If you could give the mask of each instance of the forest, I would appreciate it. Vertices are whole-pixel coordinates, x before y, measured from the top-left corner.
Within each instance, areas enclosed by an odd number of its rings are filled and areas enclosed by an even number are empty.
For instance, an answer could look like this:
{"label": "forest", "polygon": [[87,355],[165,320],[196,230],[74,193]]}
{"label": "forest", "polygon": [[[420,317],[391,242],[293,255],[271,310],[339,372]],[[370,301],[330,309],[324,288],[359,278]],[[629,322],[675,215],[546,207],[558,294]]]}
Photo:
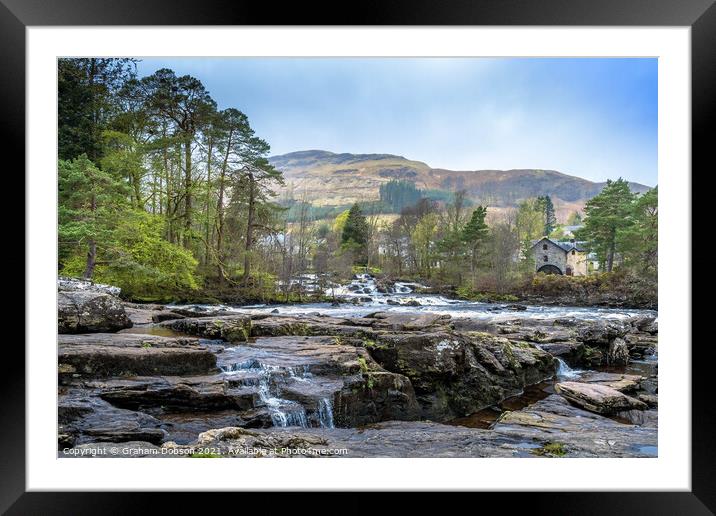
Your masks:
{"label": "forest", "polygon": [[220,108],[199,79],[162,68],[147,77],[138,77],[134,59],[75,58],[58,61],[58,140],[59,238],[58,271],[63,276],[80,277],[121,287],[125,297],[139,301],[163,300],[262,302],[298,301],[323,297],[322,290],[309,291],[302,281],[310,274],[323,286],[348,279],[357,271],[367,271],[395,279],[413,279],[438,288],[449,287],[466,298],[484,292],[511,294],[534,279],[534,263],[528,249],[534,240],[546,235],[562,239],[565,225],[581,225],[576,236],[596,258],[603,274],[634,278],[655,287],[658,251],[658,188],[640,195],[632,193],[624,179],[610,180],[600,194],[588,201],[583,213],[575,212],[565,224],[558,223],[550,195],[523,200],[498,218],[488,218],[488,206],[476,205],[464,190],[423,192],[408,181],[391,181],[380,187],[380,198],[330,210],[313,207],[299,191],[293,199],[280,199],[275,190],[284,182],[283,174],[269,164],[270,144],[255,132],[240,105]]}

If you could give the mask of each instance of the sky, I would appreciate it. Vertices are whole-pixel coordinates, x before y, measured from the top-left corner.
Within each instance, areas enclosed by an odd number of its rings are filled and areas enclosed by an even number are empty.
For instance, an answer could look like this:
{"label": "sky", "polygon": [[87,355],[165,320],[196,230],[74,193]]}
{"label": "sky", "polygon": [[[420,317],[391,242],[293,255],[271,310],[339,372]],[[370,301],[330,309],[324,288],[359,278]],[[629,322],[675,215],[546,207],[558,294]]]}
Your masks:
{"label": "sky", "polygon": [[270,142],[272,155],[311,149],[356,153],[389,153],[424,162],[434,168],[461,170],[533,168],[558,171],[598,182],[621,177],[650,186],[657,185],[657,59],[646,58],[144,58],[137,64],[140,77],[165,67],[200,79],[221,109],[233,107],[245,112],[257,135]]}

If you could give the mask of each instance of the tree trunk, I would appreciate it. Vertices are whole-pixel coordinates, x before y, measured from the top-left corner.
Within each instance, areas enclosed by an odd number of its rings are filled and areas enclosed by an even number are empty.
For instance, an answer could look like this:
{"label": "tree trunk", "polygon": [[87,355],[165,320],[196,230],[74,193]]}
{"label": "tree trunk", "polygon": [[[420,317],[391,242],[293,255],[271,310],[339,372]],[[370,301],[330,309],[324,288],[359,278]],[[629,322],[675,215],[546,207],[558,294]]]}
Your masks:
{"label": "tree trunk", "polygon": [[205,213],[205,242],[204,263],[205,267],[209,262],[210,238],[210,204],[211,182],[211,161],[213,149],[213,137],[209,136],[209,141],[207,159],[207,183],[206,190]]}
{"label": "tree trunk", "polygon": [[225,184],[225,180],[228,163],[229,153],[232,145],[233,129],[230,129],[229,133],[227,146],[220,174],[218,198],[216,208],[217,215],[216,242],[217,270],[219,286],[223,286],[224,283],[225,273],[223,266],[224,257],[223,252],[224,218],[224,208],[223,204],[224,200]]}
{"label": "tree trunk", "polygon": [[253,175],[250,171],[247,176],[249,181],[249,198],[247,220],[247,225],[245,246],[243,282],[246,287],[249,283],[251,262],[250,257],[252,246],[254,223],[255,200],[254,179]]}
{"label": "tree trunk", "polygon": [[94,239],[90,239],[88,244],[88,248],[86,266],[85,270],[83,274],[83,278],[90,281],[93,275],[96,262],[96,244]]}
{"label": "tree trunk", "polygon": [[608,252],[607,259],[607,272],[612,272],[613,268],[614,259],[615,251],[615,232],[616,231],[612,230],[611,235]]}
{"label": "tree trunk", "polygon": [[191,142],[191,136],[187,134],[187,140],[185,143],[185,179],[184,183],[185,193],[184,231],[183,240],[184,247],[188,249],[190,242],[190,237],[192,222],[192,171]]}

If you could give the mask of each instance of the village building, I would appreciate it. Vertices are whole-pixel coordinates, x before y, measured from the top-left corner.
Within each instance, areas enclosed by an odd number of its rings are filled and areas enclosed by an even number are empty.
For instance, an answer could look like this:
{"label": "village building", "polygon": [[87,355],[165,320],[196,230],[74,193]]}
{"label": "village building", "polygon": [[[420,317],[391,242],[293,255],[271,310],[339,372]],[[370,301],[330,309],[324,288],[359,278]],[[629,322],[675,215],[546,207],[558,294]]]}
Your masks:
{"label": "village building", "polygon": [[543,237],[535,242],[531,248],[534,258],[536,272],[548,274],[556,274],[572,276],[585,276],[589,274],[591,266],[589,266],[590,258],[586,250],[581,243],[576,241],[573,238],[567,241],[556,241],[547,237]]}

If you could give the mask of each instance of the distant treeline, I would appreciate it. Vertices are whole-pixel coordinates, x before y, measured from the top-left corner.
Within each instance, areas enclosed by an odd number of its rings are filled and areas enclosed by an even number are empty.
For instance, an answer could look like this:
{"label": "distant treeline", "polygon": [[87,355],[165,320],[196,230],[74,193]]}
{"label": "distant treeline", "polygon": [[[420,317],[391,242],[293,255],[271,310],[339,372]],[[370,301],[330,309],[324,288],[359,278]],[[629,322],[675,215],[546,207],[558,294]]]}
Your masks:
{"label": "distant treeline", "polygon": [[[432,189],[423,190],[416,187],[413,182],[405,180],[392,180],[380,186],[379,191],[380,201],[373,201],[359,202],[358,204],[363,213],[392,213],[399,214],[406,208],[416,205],[420,200],[425,199],[442,203],[450,203],[453,199],[454,193],[446,190]],[[312,220],[320,220],[331,219],[351,208],[352,204],[316,206],[302,201],[291,199],[282,203],[287,209],[287,221],[295,222],[305,215],[305,209],[308,213],[308,217]],[[465,205],[470,206],[475,204],[466,199]]]}

